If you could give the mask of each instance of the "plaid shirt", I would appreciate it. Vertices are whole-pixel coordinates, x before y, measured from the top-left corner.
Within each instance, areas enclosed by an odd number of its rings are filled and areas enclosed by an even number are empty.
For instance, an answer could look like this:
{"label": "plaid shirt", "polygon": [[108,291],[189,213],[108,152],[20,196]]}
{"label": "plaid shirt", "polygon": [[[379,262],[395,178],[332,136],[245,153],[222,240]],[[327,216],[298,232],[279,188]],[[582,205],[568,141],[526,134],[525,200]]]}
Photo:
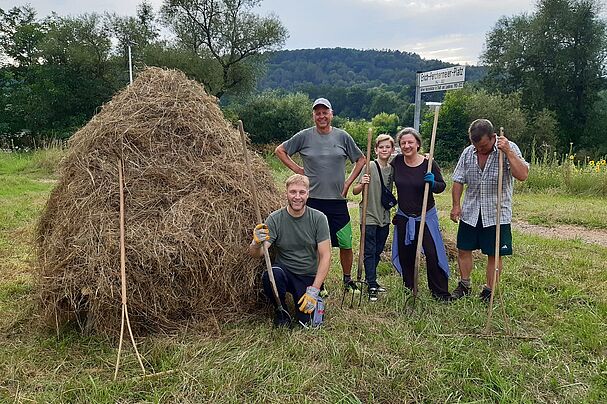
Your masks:
{"label": "plaid shirt", "polygon": [[[475,227],[481,214],[483,227],[496,226],[497,185],[498,179],[498,148],[494,144],[493,151],[489,155],[483,171],[479,166],[476,149],[473,145],[469,145],[462,153],[453,174],[453,181],[459,183],[468,185],[464,197],[460,220]],[[509,224],[512,219],[512,200],[514,179],[510,170],[510,163],[504,154],[503,180],[502,185],[501,220],[499,224]],[[509,141],[510,147],[523,162],[528,165],[523,158],[519,148],[515,143]]]}

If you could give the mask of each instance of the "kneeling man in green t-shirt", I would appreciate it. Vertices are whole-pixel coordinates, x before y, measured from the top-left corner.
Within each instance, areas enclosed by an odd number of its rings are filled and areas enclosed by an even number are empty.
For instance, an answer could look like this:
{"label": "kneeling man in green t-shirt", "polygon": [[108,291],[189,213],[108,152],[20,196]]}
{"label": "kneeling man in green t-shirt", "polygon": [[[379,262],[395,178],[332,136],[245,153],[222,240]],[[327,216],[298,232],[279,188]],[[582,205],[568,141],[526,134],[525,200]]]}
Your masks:
{"label": "kneeling man in green t-shirt", "polygon": [[[285,293],[291,293],[298,307],[296,317],[303,326],[312,325],[312,317],[320,299],[319,292],[328,273],[330,265],[331,242],[327,218],[322,212],[306,206],[309,193],[309,180],[305,175],[295,174],[286,180],[287,206],[271,213],[263,224],[258,224],[253,231],[253,239],[249,247],[250,254],[255,257],[263,256],[262,242],[265,242],[266,247],[274,246],[277,255],[272,267],[278,293],[282,306],[285,307]],[[264,291],[273,304],[277,307],[267,271],[262,276]],[[290,326],[290,319],[282,312],[277,310],[274,321],[275,326]]]}

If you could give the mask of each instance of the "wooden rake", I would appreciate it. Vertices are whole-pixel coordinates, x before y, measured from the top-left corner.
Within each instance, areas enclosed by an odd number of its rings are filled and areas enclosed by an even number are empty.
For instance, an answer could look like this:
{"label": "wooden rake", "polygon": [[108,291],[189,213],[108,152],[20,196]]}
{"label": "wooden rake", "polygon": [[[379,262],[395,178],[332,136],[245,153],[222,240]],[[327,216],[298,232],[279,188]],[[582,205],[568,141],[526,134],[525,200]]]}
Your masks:
{"label": "wooden rake", "polygon": [[[491,287],[491,293],[489,303],[487,319],[486,325],[484,330],[485,334],[489,333],[492,319],[494,297],[499,281],[498,279],[501,274],[499,263],[500,259],[501,229],[501,212],[503,177],[503,153],[498,147],[498,179],[496,199],[496,229],[494,257],[495,259],[495,269]],[[505,310],[502,293],[500,288],[499,294],[500,304],[507,331],[509,334],[509,325],[507,316]],[[500,126],[500,137],[504,136],[504,128]]]}

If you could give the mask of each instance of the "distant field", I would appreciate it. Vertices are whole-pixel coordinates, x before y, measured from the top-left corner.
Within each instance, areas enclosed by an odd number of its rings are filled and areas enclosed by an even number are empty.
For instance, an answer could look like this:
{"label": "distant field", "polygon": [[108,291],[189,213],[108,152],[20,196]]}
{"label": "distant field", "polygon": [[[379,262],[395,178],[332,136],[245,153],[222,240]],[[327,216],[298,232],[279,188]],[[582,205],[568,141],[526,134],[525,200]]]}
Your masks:
{"label": "distant field", "polygon": [[[565,241],[514,232],[515,255],[506,259],[503,288],[507,325],[498,304],[494,313],[493,330],[503,335],[508,327],[516,336],[532,336],[538,339],[520,339],[509,337],[483,338],[462,335],[482,332],[486,319],[486,307],[475,296],[449,305],[434,302],[430,297],[422,270],[419,307],[412,315],[403,313],[403,287],[387,262],[380,265],[380,280],[389,290],[376,304],[366,303],[359,309],[340,308],[340,272],[336,253],[327,285],[332,295],[328,298],[326,326],[318,330],[274,330],[268,317],[247,319],[209,331],[185,331],[181,334],[140,339],[138,344],[148,370],[174,372],[142,380],[132,349],[127,346],[118,382],[112,382],[117,347],[105,340],[68,331],[59,335],[41,326],[35,304],[32,239],[34,226],[53,184],[55,166],[61,154],[52,152],[24,155],[0,153],[0,365],[0,402],[109,402],[227,402],[289,402],[385,402],[607,402],[607,248],[575,240]],[[516,219],[552,227],[565,223],[599,230],[607,228],[607,206],[602,198],[528,193],[515,195]],[[446,237],[453,238],[456,226],[446,220],[451,197],[446,193],[437,198]],[[478,262],[472,277],[476,294],[481,284],[484,263]],[[288,175],[276,161],[269,161],[278,183]],[[351,208],[352,217],[358,217],[358,208]],[[449,285],[455,288],[455,275]]]}

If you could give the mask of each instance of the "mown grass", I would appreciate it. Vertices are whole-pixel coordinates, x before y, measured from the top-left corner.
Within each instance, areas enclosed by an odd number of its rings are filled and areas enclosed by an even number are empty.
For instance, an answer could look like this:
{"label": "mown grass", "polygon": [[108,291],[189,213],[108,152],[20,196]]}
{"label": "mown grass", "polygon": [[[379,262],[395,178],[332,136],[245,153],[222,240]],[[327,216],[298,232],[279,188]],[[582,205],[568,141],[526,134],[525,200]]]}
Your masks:
{"label": "mown grass", "polygon": [[[487,308],[474,297],[447,305],[434,302],[430,297],[422,275],[421,298],[414,314],[404,313],[402,284],[386,262],[380,265],[380,280],[390,291],[375,304],[366,303],[359,309],[340,308],[340,271],[335,254],[328,284],[329,291],[326,326],[317,330],[275,330],[266,317],[247,318],[238,323],[223,325],[213,331],[190,329],[176,335],[151,337],[138,340],[149,371],[175,371],[155,378],[142,379],[132,349],[127,347],[118,380],[112,381],[117,348],[113,343],[96,337],[85,337],[72,330],[63,330],[59,336],[39,323],[34,298],[30,237],[36,219],[52,184],[44,182],[48,177],[32,167],[29,158],[8,163],[0,156],[0,202],[3,224],[0,235],[7,242],[0,245],[2,279],[0,283],[0,402],[282,402],[527,402],[605,402],[607,398],[607,290],[607,249],[577,241],[560,241],[515,233],[515,255],[506,259],[506,267],[502,282],[508,322],[513,334],[535,336],[540,339],[524,340],[504,337],[489,339],[458,335],[483,331]],[[515,209],[529,216],[549,209],[550,196],[527,194],[517,196]],[[578,216],[578,198],[559,197],[556,210],[561,218]],[[507,329],[498,301],[492,328],[499,333]],[[476,294],[483,280],[484,262],[477,262],[473,277]],[[441,212],[448,212],[450,201],[447,193],[436,199]],[[446,237],[454,237],[455,224],[442,220]],[[601,199],[583,198],[581,206],[595,206]],[[275,167],[276,179],[283,179],[289,174]],[[350,211],[356,217],[358,208]]]}

